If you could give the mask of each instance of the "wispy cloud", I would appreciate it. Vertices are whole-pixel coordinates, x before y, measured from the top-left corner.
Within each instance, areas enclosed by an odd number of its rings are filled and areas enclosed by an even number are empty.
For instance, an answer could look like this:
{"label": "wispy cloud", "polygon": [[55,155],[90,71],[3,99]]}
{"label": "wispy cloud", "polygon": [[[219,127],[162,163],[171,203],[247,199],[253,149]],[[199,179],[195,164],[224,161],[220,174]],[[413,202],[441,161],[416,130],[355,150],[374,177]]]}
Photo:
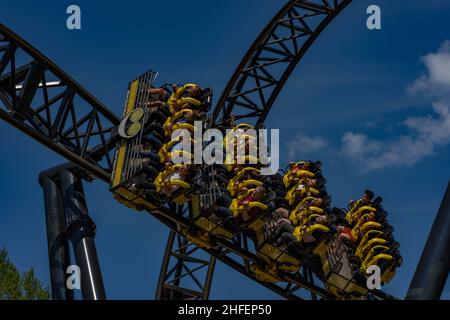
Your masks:
{"label": "wispy cloud", "polygon": [[345,133],[342,139],[343,144],[342,151],[343,155],[349,158],[357,164],[361,168],[368,170],[375,170],[393,166],[411,166],[426,157],[434,154],[439,147],[450,143],[450,106],[440,103],[433,104],[435,114],[422,117],[411,117],[405,120],[403,124],[408,131],[408,135],[402,135],[392,140],[386,141],[371,139],[367,135],[350,132]]}
{"label": "wispy cloud", "polygon": [[288,160],[300,159],[304,159],[311,156],[313,154],[323,150],[324,148],[328,146],[328,141],[321,137],[316,137],[305,135],[299,132],[294,138],[287,143],[288,153]]}
{"label": "wispy cloud", "polygon": [[435,53],[430,53],[424,56],[422,60],[427,69],[427,73],[415,81],[412,85],[408,87],[408,91],[413,95],[424,94],[428,97],[434,99],[438,99],[444,97],[448,98],[450,94],[450,41],[444,41],[439,50]]}
{"label": "wispy cloud", "polygon": [[426,96],[432,103],[434,114],[418,117],[409,117],[401,123],[408,133],[395,138],[387,141],[373,139],[364,134],[351,132],[345,133],[342,138],[342,154],[366,170],[375,170],[393,166],[410,166],[435,153],[439,147],[450,144],[450,41],[445,41],[436,53],[430,53],[421,58],[427,69],[427,73],[415,81],[406,89],[414,95]]}

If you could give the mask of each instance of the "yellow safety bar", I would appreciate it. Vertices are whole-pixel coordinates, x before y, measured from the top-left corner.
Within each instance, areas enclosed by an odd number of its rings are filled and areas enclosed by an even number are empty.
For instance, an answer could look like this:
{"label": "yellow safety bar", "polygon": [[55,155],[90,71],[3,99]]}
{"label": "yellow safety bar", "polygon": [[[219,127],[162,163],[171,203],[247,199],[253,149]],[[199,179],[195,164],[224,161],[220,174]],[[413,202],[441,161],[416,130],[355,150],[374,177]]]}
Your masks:
{"label": "yellow safety bar", "polygon": [[[299,183],[297,184],[287,192],[285,199],[289,202],[289,205],[294,205],[294,203],[297,199],[297,194],[300,193],[296,190],[297,188],[301,183]],[[305,188],[301,189],[300,194],[301,198],[302,197],[306,194],[310,195],[308,194],[317,195],[321,193],[316,189],[312,187],[305,185]]]}
{"label": "yellow safety bar", "polygon": [[330,232],[329,231],[329,228],[321,224],[318,224],[318,223],[303,229],[301,228],[304,226],[297,226],[294,230],[293,234],[297,239],[298,241],[302,241],[304,235],[305,236],[310,236],[312,235],[314,231],[320,230],[326,233]]}
{"label": "yellow safety bar", "polygon": [[307,197],[306,197],[298,204],[297,205],[294,209],[293,211],[297,211],[301,210],[301,207],[304,206],[306,201],[314,200],[318,198],[309,196]]}
{"label": "yellow safety bar", "polygon": [[311,172],[306,170],[300,170],[294,173],[290,172],[286,173],[283,177],[283,182],[286,188],[288,188],[291,183],[291,182],[293,179],[302,175],[305,175],[307,179],[308,178],[312,178],[315,176],[314,173]]}
{"label": "yellow safety bar", "polygon": [[367,253],[367,251],[371,249],[372,246],[379,245],[383,245],[387,243],[388,242],[384,239],[380,238],[374,238],[370,240],[363,246],[357,248],[356,252],[356,256],[360,257],[364,257]]}
{"label": "yellow safety bar", "polygon": [[367,231],[359,243],[358,248],[362,248],[369,240],[369,237],[372,235],[377,235],[374,237],[381,237],[383,234],[384,233],[380,230],[371,230]]}
{"label": "yellow safety bar", "polygon": [[293,224],[294,225],[295,225],[299,224],[299,220],[300,221],[307,218],[312,214],[323,215],[324,210],[320,208],[315,206],[311,206],[299,211],[297,211],[293,210],[290,215],[289,218]]}
{"label": "yellow safety bar", "polygon": [[346,219],[349,223],[353,223],[355,219],[360,217],[361,215],[362,214],[367,212],[368,210],[370,213],[374,213],[378,210],[370,206],[364,206],[359,208],[355,211],[356,210],[350,210],[346,215]]}

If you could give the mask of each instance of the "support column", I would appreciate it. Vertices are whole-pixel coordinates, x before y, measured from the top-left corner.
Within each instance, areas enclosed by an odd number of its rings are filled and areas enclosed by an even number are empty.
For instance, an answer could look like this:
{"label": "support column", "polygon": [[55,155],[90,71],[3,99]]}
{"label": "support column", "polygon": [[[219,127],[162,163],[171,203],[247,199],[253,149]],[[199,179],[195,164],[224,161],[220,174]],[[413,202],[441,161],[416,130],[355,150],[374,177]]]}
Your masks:
{"label": "support column", "polygon": [[39,177],[39,182],[44,192],[45,211],[48,251],[52,300],[73,300],[73,292],[66,287],[66,272],[67,268],[70,264],[70,257],[67,237],[65,232],[66,230],[66,224],[64,214],[64,209],[62,196],[58,186],[44,171]]}
{"label": "support column", "polygon": [[60,180],[63,197],[67,223],[67,231],[73,246],[76,262],[81,271],[81,287],[82,295],[84,300],[104,300],[106,297],[95,244],[95,240],[96,226],[90,217],[89,217],[81,179],[68,170],[62,170],[60,173]]}
{"label": "support column", "polygon": [[442,294],[450,269],[450,183],[449,183],[431,230],[421,257],[406,297],[407,300],[438,300]]}

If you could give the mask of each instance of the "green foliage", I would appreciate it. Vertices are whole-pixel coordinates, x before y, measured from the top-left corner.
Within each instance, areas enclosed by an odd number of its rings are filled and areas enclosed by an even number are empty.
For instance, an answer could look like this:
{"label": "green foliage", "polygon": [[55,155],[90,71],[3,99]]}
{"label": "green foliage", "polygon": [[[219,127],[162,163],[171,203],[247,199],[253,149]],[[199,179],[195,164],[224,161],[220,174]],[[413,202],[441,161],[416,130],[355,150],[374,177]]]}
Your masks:
{"label": "green foliage", "polygon": [[41,281],[38,280],[35,276],[32,268],[29,270],[21,274],[19,271],[9,259],[7,250],[4,247],[0,252],[0,300],[48,300],[50,296],[48,288],[44,288]]}

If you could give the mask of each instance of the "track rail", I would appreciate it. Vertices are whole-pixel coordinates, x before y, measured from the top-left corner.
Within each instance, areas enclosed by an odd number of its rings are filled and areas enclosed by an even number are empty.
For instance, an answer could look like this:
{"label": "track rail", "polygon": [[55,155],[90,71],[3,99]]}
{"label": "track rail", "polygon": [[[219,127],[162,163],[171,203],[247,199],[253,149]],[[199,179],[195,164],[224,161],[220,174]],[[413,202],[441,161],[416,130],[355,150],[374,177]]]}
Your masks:
{"label": "track rail", "polygon": [[352,1],[350,0],[290,0],[275,16],[264,29],[247,52],[226,86],[213,112],[212,122],[219,125],[227,125],[230,118],[230,113],[234,113],[236,121],[244,118],[246,122],[254,124],[263,124],[274,103],[289,77],[313,43],[330,22]]}

